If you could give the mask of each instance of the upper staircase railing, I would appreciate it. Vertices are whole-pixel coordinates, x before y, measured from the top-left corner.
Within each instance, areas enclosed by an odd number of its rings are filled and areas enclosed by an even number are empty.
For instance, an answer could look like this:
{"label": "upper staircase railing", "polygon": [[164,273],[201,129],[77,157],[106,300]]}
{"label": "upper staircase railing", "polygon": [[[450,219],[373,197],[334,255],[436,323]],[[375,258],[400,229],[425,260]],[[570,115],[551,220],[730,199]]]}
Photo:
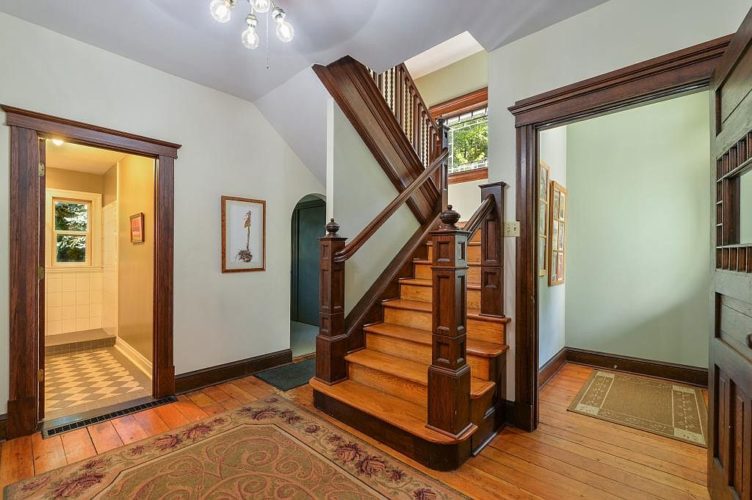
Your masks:
{"label": "upper staircase railing", "polygon": [[441,138],[441,132],[440,128],[430,115],[428,107],[419,93],[414,81],[404,63],[379,73],[369,70],[371,75],[390,109],[394,114],[403,131],[415,150],[424,165],[428,165],[436,156],[440,150]]}

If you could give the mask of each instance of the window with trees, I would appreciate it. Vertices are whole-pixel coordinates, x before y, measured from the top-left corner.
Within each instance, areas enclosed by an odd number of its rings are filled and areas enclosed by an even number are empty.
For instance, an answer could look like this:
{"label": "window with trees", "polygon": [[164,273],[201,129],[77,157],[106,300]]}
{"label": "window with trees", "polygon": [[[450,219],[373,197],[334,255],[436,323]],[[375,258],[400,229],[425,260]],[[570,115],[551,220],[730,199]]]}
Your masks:
{"label": "window with trees", "polygon": [[472,111],[447,119],[449,150],[449,174],[458,173],[487,167],[488,145],[488,119],[487,106],[479,109]]}

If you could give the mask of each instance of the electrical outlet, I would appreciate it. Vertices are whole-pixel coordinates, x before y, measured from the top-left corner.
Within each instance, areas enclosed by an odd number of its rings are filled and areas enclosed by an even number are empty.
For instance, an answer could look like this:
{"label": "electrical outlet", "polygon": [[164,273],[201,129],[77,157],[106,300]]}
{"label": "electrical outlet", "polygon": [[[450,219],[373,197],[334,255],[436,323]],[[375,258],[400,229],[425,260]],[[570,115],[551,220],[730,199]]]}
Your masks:
{"label": "electrical outlet", "polygon": [[520,237],[520,223],[517,221],[504,221],[504,237]]}

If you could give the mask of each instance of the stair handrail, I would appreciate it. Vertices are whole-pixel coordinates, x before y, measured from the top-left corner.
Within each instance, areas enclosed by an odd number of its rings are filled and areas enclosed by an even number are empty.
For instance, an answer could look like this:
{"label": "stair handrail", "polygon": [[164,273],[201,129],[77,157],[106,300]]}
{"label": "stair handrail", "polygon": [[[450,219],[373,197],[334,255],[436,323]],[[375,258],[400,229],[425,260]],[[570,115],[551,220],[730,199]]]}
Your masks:
{"label": "stair handrail", "polygon": [[[344,262],[351,258],[375,233],[391,216],[395,211],[399,208],[412,196],[414,192],[428,180],[441,166],[445,166],[446,160],[448,156],[448,149],[444,148],[441,154],[431,162],[431,164],[401,193],[396,197],[367,225],[362,229],[358,235],[345,245],[343,249],[337,252],[334,257],[334,261],[339,263]],[[443,183],[446,176],[442,175],[441,178]]]}
{"label": "stair handrail", "polygon": [[490,213],[494,208],[494,194],[488,194],[475,212],[465,224],[463,230],[468,232],[468,239],[471,239],[480,227],[483,221]]}

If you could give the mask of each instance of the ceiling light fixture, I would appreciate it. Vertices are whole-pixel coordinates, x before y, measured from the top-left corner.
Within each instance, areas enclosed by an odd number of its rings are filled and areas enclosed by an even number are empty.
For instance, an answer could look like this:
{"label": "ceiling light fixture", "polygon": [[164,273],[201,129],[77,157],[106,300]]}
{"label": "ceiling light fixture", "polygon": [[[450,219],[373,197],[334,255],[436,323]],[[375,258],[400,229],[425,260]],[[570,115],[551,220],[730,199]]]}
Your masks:
{"label": "ceiling light fixture", "polygon": [[[286,19],[286,14],[284,10],[274,4],[273,0],[247,0],[250,8],[250,12],[246,18],[247,28],[242,32],[241,41],[245,47],[252,50],[258,48],[260,44],[260,37],[257,31],[258,20],[255,14],[262,14],[267,13],[271,10],[271,16],[276,24],[275,32],[279,40],[285,43],[291,42],[294,37],[294,28]],[[226,23],[231,19],[232,11],[236,4],[236,0],[212,0],[210,4],[210,11],[213,18],[217,21],[222,23]]]}
{"label": "ceiling light fixture", "polygon": [[64,144],[64,140],[58,138],[54,138],[53,137],[52,142],[55,146],[61,146]]}

